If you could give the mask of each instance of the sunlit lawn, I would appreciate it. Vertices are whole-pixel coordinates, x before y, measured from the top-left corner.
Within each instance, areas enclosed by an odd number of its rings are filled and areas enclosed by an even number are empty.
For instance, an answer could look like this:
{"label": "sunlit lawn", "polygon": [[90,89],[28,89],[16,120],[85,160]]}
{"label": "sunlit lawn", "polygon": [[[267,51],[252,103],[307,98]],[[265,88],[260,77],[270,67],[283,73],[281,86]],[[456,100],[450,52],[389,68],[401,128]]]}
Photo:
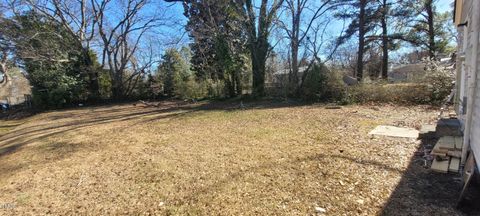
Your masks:
{"label": "sunlit lawn", "polygon": [[271,102],[246,103],[246,109],[238,109],[238,102],[218,103],[178,104],[174,102],[163,102],[160,108],[121,105],[52,112],[40,114],[9,132],[11,123],[1,122],[3,134],[0,143],[0,203],[15,203],[15,209],[0,209],[1,214],[93,214],[215,214],[227,215],[316,214],[315,207],[325,208],[328,215],[370,215],[380,213],[408,166],[411,157],[419,145],[413,140],[374,138],[366,134],[378,124],[386,124],[415,127],[434,118],[436,113],[422,107],[405,107],[383,106],[374,109],[368,106],[347,106],[340,109],[325,109],[324,105],[303,105]]}

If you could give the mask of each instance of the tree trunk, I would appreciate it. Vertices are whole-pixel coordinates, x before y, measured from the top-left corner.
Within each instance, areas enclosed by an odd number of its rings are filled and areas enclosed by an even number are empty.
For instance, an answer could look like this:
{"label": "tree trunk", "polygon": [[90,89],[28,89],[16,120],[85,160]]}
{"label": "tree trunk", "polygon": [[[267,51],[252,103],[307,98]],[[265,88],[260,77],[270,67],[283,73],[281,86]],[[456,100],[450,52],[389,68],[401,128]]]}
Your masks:
{"label": "tree trunk", "polygon": [[236,89],[236,95],[240,95],[241,96],[243,92],[242,93],[242,88],[241,77],[240,70],[237,70],[234,74],[234,82]]}
{"label": "tree trunk", "polygon": [[123,80],[122,77],[121,77],[116,74],[112,72],[110,73],[115,75],[111,77],[111,82],[112,86],[111,88],[112,94],[112,98],[116,100],[119,100],[124,99],[124,91],[122,81]]}
{"label": "tree trunk", "polygon": [[[269,49],[268,39],[269,33],[273,18],[277,11],[283,3],[283,0],[274,1],[269,10],[267,10],[268,4],[268,0],[262,0],[259,10],[258,16],[254,15],[256,14],[252,0],[243,1],[246,11],[246,17],[248,18],[247,25],[249,42],[249,47],[251,55],[253,79],[252,85],[253,95],[256,97],[260,97],[265,95],[265,90],[264,86],[265,80],[266,61]],[[255,17],[259,17],[257,22]]]}
{"label": "tree trunk", "polygon": [[433,1],[434,0],[427,0],[425,4],[425,8],[427,13],[428,31],[428,35],[429,39],[428,46],[429,57],[432,59],[435,59],[435,55],[436,47],[435,40],[434,21]]}
{"label": "tree trunk", "polygon": [[124,99],[124,96],[122,87],[121,87],[117,85],[113,85],[112,88],[112,98],[116,100],[119,100]]}
{"label": "tree trunk", "polygon": [[293,16],[292,19],[292,25],[291,52],[291,57],[292,61],[291,66],[292,71],[290,79],[290,84],[292,88],[293,93],[297,96],[298,96],[300,91],[299,80],[299,74],[298,76],[299,70],[298,56],[299,50],[299,44],[300,16],[300,12],[301,8],[300,3],[301,2],[297,1],[297,7],[295,11],[295,7],[291,8]]}
{"label": "tree trunk", "polygon": [[360,0],[360,4],[359,25],[359,42],[358,46],[357,65],[357,72],[356,76],[358,81],[361,81],[363,77],[363,72],[364,64],[363,59],[365,44],[365,12],[367,1],[368,0]]}
{"label": "tree trunk", "polygon": [[[100,97],[98,78],[98,73],[97,68],[94,68],[94,61],[91,56],[90,54],[90,50],[88,47],[84,47],[82,44],[81,40],[76,42],[77,47],[81,50],[81,54],[82,62],[85,67],[81,73],[87,73],[81,75],[86,75],[88,79],[88,92],[89,90],[88,99],[90,101],[95,101],[99,99]],[[76,37],[76,34],[72,34],[73,37]]]}
{"label": "tree trunk", "polygon": [[7,69],[6,63],[0,63],[0,71],[3,75],[3,79],[0,83],[1,84],[7,86],[9,84],[10,80],[10,79]]}
{"label": "tree trunk", "polygon": [[228,95],[228,97],[232,98],[236,96],[234,74],[230,74],[232,75],[228,75],[225,80],[225,87],[227,91]]}
{"label": "tree trunk", "polygon": [[382,59],[382,79],[387,80],[388,78],[388,74],[389,54],[388,46],[389,44],[388,36],[387,17],[388,10],[387,4],[387,0],[383,0],[382,19],[381,18],[382,32],[382,48],[383,52]]}
{"label": "tree trunk", "polygon": [[290,81],[291,90],[296,93],[298,91],[299,85],[298,87],[299,82],[298,75],[299,71],[298,56],[298,46],[294,45],[296,44],[296,41],[292,40],[291,50],[292,49],[291,54],[292,52],[291,59],[291,68],[292,72],[290,75],[289,81]]}
{"label": "tree trunk", "polygon": [[264,83],[265,79],[265,62],[262,58],[255,55],[252,55],[252,63],[253,81],[252,86],[253,90],[253,94],[254,96],[258,96],[260,97],[265,95]]}
{"label": "tree trunk", "polygon": [[252,67],[253,79],[252,87],[253,89],[253,95],[259,97],[264,96],[265,94],[265,90],[264,86],[265,80],[265,70],[268,45],[266,41],[268,39],[259,38],[259,42],[255,43],[256,46],[251,46]]}

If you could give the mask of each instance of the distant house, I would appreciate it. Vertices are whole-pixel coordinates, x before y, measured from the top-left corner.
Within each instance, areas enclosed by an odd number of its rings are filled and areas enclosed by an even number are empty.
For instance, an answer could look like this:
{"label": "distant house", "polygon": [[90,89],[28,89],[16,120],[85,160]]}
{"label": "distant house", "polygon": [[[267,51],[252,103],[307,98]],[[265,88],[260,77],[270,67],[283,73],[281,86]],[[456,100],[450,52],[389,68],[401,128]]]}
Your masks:
{"label": "distant house", "polygon": [[391,67],[388,73],[388,80],[392,82],[411,82],[416,81],[424,77],[425,75],[425,64],[423,63],[417,63],[415,64],[396,65],[392,67]]}
{"label": "distant house", "polygon": [[[0,86],[0,103],[4,103],[12,105],[22,104],[25,100],[25,95],[31,95],[31,87],[29,82],[27,78],[19,71],[12,70],[11,76],[9,82],[3,82]],[[1,76],[0,80],[4,79],[3,75],[0,75]]]}
{"label": "distant house", "polygon": [[[288,82],[289,74],[290,74],[290,70],[289,68],[285,68],[277,71],[273,73],[272,78],[272,83],[277,84],[284,84]],[[299,79],[300,82],[301,80],[301,76],[302,78],[303,74],[308,67],[306,66],[302,66],[304,67],[299,67],[298,75]]]}
{"label": "distant house", "polygon": [[456,111],[462,124],[464,138],[464,142],[462,164],[465,164],[465,157],[470,149],[476,158],[477,167],[480,167],[480,77],[480,52],[479,47],[480,39],[479,35],[480,27],[480,0],[455,0],[455,14],[454,19],[458,32],[457,62],[456,93]]}

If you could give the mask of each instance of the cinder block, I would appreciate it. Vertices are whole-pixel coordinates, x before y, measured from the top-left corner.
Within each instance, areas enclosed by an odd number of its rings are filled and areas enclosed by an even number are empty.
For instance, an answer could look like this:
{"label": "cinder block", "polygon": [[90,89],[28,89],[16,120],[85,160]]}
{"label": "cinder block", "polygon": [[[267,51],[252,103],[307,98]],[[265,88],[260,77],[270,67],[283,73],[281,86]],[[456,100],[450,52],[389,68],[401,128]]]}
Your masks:
{"label": "cinder block", "polygon": [[437,137],[450,136],[462,136],[461,125],[460,121],[457,119],[441,119],[437,122],[436,131],[436,135]]}

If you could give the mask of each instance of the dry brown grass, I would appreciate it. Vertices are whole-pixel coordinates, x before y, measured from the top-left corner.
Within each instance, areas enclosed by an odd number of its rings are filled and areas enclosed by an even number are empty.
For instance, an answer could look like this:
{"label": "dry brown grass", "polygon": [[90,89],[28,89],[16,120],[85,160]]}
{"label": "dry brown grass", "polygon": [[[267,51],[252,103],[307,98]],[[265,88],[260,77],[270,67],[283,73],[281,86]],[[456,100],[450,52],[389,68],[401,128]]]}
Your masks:
{"label": "dry brown grass", "polygon": [[4,120],[0,119],[0,137],[5,134],[6,134],[10,131],[14,129],[18,126],[24,123],[26,121],[24,120]]}
{"label": "dry brown grass", "polygon": [[[418,145],[416,141],[370,137],[366,134],[378,124],[387,124],[419,127],[421,123],[433,121],[436,113],[422,107],[380,107],[380,111],[366,106],[349,106],[337,110],[325,109],[323,105],[301,106],[267,102],[256,104],[246,104],[247,110],[235,109],[238,104],[228,103],[179,105],[172,102],[163,102],[160,108],[135,107],[131,105],[121,105],[52,112],[37,115],[0,138],[0,203],[15,203],[14,209],[0,209],[0,214],[55,214],[59,215],[70,214],[159,214],[268,215],[315,214],[315,207],[324,207],[329,215],[371,215],[380,214],[410,163],[411,158]],[[456,215],[450,206],[440,210]]]}

